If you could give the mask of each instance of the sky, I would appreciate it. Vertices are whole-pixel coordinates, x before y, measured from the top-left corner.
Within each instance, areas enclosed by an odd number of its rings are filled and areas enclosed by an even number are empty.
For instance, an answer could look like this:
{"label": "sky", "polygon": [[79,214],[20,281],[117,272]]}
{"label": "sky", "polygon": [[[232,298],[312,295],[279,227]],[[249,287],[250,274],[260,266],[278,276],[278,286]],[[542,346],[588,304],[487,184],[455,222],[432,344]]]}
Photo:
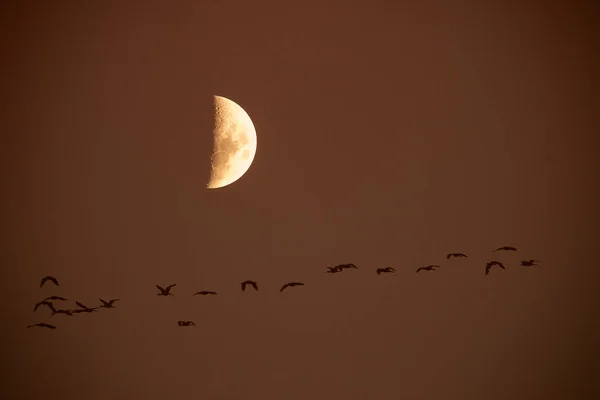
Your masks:
{"label": "sky", "polygon": [[[226,1],[103,1],[3,2],[0,22],[2,118],[0,122],[2,270],[2,398],[82,400],[159,399],[166,397],[225,399],[592,399],[599,395],[600,323],[598,317],[597,207],[599,102],[598,7],[591,1],[446,2],[440,1]],[[252,166],[240,180],[224,188],[208,191],[214,94],[232,99],[248,112],[256,128],[259,146]],[[34,303],[51,294],[97,306],[99,298],[122,298],[115,309],[71,317],[32,311]],[[325,267],[352,262],[360,269],[325,275]],[[177,284],[171,297],[158,297],[155,285]],[[506,269],[483,274],[486,261],[504,261]],[[257,280],[260,291],[240,291],[240,281]],[[57,276],[61,286],[38,286],[44,275]],[[278,293],[282,283],[295,280],[306,284]],[[58,329],[24,328],[36,322],[52,322]],[[418,266],[441,264],[436,272],[414,273]],[[491,253],[504,244],[518,247],[517,253]],[[519,267],[522,259],[540,259],[537,268]],[[466,252],[467,259],[445,260],[447,252]],[[376,267],[395,267],[396,273],[377,276]],[[198,290],[217,290],[218,296],[190,296]],[[178,328],[177,320],[194,320],[195,327]]]}

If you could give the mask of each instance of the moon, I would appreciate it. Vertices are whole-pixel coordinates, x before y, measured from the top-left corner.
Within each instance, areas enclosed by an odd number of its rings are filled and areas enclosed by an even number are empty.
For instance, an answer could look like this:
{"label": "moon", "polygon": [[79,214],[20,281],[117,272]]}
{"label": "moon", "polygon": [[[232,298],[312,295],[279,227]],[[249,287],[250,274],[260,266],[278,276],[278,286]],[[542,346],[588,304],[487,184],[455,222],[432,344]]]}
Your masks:
{"label": "moon", "polygon": [[214,142],[211,160],[211,173],[207,188],[212,189],[219,188],[229,185],[238,180],[247,172],[253,162],[257,148],[257,137],[255,128],[249,116],[243,108],[230,99],[214,95],[214,121],[213,134]]}

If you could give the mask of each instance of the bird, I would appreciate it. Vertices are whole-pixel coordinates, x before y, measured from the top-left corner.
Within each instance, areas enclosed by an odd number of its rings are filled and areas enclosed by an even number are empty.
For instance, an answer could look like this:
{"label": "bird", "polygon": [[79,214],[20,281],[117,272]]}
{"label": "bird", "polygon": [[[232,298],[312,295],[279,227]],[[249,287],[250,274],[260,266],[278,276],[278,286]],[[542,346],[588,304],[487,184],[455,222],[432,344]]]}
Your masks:
{"label": "bird", "polygon": [[60,301],[67,301],[69,300],[63,297],[57,296],[50,296],[48,297],[47,297],[43,300]]}
{"label": "bird", "polygon": [[192,321],[178,321],[178,325],[181,326],[195,326],[196,324]]}
{"label": "bird", "polygon": [[57,310],[54,310],[51,315],[52,316],[56,314],[64,314],[68,316],[72,316],[73,314],[71,310],[61,309]]}
{"label": "bird", "polygon": [[100,307],[105,308],[116,308],[113,304],[121,299],[113,299],[109,301],[108,302],[100,298],[101,299],[99,299],[102,304]]}
{"label": "bird", "polygon": [[249,280],[247,280],[241,283],[241,287],[242,291],[245,291],[247,285],[251,285],[257,292],[258,290],[258,286],[257,282]]}
{"label": "bird", "polygon": [[497,261],[491,261],[486,264],[485,273],[487,276],[489,273],[490,269],[494,266],[498,266],[502,268],[503,269],[505,269],[504,265],[501,262]]}
{"label": "bird", "polygon": [[505,246],[501,247],[497,248],[499,249],[494,250],[494,252],[501,251],[516,251],[518,250],[514,247],[510,246]]}
{"label": "bird", "polygon": [[521,266],[525,266],[527,267],[531,266],[535,266],[539,264],[539,262],[540,261],[531,259],[532,260],[527,260],[521,261]]}
{"label": "bird", "polygon": [[337,268],[341,271],[345,269],[357,269],[359,268],[355,265],[351,263],[347,264],[341,264],[336,266],[336,268]]}
{"label": "bird", "polygon": [[42,287],[47,281],[51,281],[52,282],[57,286],[59,286],[59,282],[58,281],[55,277],[51,276],[46,276],[41,279],[40,287]]}
{"label": "bird", "polygon": [[281,292],[288,287],[303,286],[304,284],[305,283],[297,282],[291,282],[284,284],[280,290],[280,292]]}
{"label": "bird", "polygon": [[43,327],[51,329],[56,329],[56,326],[50,324],[44,323],[38,323],[36,324],[28,325],[27,328],[36,327]]}
{"label": "bird", "polygon": [[446,259],[449,259],[453,257],[460,258],[468,257],[466,254],[462,253],[449,253],[448,255],[447,253]]}
{"label": "bird", "polygon": [[88,312],[88,313],[97,311],[96,309],[100,307],[98,307],[90,308],[83,304],[83,303],[76,301],[76,305],[81,308],[80,309],[75,311],[79,313],[84,312]]}
{"label": "bird", "polygon": [[193,294],[194,295],[217,295],[217,293],[213,291],[200,291]]}
{"label": "bird", "polygon": [[391,267],[387,267],[383,268],[378,268],[376,271],[376,272],[379,276],[381,273],[394,273],[395,271],[395,269]]}
{"label": "bird", "polygon": [[429,265],[425,267],[421,267],[416,270],[417,273],[422,270],[429,271],[434,271],[436,267],[437,268],[440,266],[438,265]]}
{"label": "bird", "polygon": [[326,273],[336,273],[341,272],[341,269],[336,266],[334,267],[327,267],[327,269]]}
{"label": "bird", "polygon": [[168,286],[167,285],[166,289],[158,285],[155,286],[161,291],[156,295],[163,296],[173,295],[170,291],[170,290],[177,285],[176,284],[172,284]]}
{"label": "bird", "polygon": [[34,306],[34,313],[40,306],[44,305],[48,307],[51,311],[55,311],[55,309],[52,302],[44,300],[39,302]]}

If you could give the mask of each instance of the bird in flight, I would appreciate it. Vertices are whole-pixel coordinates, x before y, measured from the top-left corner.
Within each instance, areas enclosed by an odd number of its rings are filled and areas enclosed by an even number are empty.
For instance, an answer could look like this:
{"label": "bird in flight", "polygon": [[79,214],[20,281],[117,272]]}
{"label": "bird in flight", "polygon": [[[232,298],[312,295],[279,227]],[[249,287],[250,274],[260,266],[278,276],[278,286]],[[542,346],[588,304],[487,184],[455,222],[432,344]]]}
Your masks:
{"label": "bird in flight", "polygon": [[446,259],[455,258],[464,258],[469,257],[466,254],[462,253],[449,253],[448,255],[447,253]]}
{"label": "bird in flight", "polygon": [[160,291],[161,292],[156,295],[163,296],[173,295],[174,294],[170,293],[171,289],[176,286],[176,284],[172,284],[168,286],[167,285],[166,289],[160,286],[161,285],[156,285],[156,286]]}
{"label": "bird in flight", "polygon": [[336,273],[341,272],[341,269],[337,266],[333,267],[327,267],[327,269],[326,273]]}
{"label": "bird in flight", "polygon": [[241,287],[242,291],[245,291],[247,285],[251,285],[257,292],[258,290],[258,286],[257,282],[251,280],[247,280],[241,283]]}
{"label": "bird in flight", "polygon": [[50,276],[46,276],[41,279],[40,287],[42,287],[47,281],[51,281],[52,282],[57,286],[59,286],[59,282],[58,281],[55,277]]}
{"label": "bird in flight", "polygon": [[304,284],[305,283],[297,282],[291,282],[284,284],[280,290],[280,292],[281,292],[288,287],[303,286]]}
{"label": "bird in flight", "polygon": [[386,267],[384,268],[377,268],[376,272],[379,276],[382,273],[394,273],[395,271],[395,269],[391,267]]}
{"label": "bird in flight", "polygon": [[55,311],[55,309],[52,302],[44,300],[39,302],[34,306],[34,312],[41,306],[43,305],[48,307],[51,311]]}
{"label": "bird in flight", "polygon": [[421,270],[430,271],[434,271],[435,269],[441,267],[438,265],[429,265],[425,267],[419,267],[416,271],[417,273],[421,271]]}
{"label": "bird in flight", "polygon": [[92,308],[88,307],[82,303],[78,301],[75,301],[76,305],[81,308],[79,310],[75,310],[75,312],[79,313],[84,312],[88,312],[88,313],[97,311],[96,309],[100,307],[96,307]]}
{"label": "bird in flight", "polygon": [[539,264],[539,262],[540,261],[531,259],[532,260],[527,260],[521,261],[521,266],[525,266],[527,267],[531,266],[535,266]]}
{"label": "bird in flight", "polygon": [[73,314],[71,310],[60,309],[58,310],[54,310],[51,315],[52,316],[56,314],[64,314],[68,316],[72,316]]}
{"label": "bird in flight", "polygon": [[518,250],[514,247],[510,246],[505,246],[501,247],[497,248],[499,249],[494,250],[494,252],[501,251],[516,251]]}
{"label": "bird in flight", "polygon": [[503,269],[505,269],[504,265],[501,262],[497,261],[491,261],[486,264],[485,273],[487,276],[489,273],[490,269],[494,266],[498,266]]}
{"label": "bird in flight", "polygon": [[192,321],[178,321],[178,325],[181,326],[195,326],[196,324]]}
{"label": "bird in flight", "polygon": [[38,323],[36,324],[28,325],[27,328],[36,327],[43,327],[51,329],[56,329],[56,326],[50,324],[44,323]]}
{"label": "bird in flight", "polygon": [[193,294],[194,295],[217,295],[217,293],[213,291],[200,291]]}
{"label": "bird in flight", "polygon": [[57,296],[50,296],[48,297],[47,297],[43,300],[49,301],[47,300],[54,301],[67,301],[69,300],[63,297]]}
{"label": "bird in flight", "polygon": [[116,308],[113,304],[121,299],[113,299],[109,301],[108,302],[100,298],[99,300],[100,300],[102,304],[100,307],[105,308]]}
{"label": "bird in flight", "polygon": [[351,263],[347,264],[341,264],[336,266],[336,268],[337,268],[341,271],[345,269],[357,269],[359,268],[355,265]]}

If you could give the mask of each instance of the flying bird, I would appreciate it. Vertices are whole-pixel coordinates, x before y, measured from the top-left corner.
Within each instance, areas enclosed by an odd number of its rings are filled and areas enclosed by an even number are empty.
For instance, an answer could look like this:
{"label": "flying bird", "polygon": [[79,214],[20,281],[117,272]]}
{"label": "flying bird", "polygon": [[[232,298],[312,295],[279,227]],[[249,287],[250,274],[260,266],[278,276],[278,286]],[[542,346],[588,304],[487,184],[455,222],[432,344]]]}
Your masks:
{"label": "flying bird", "polygon": [[341,264],[336,266],[336,268],[337,268],[341,271],[345,269],[357,269],[359,268],[355,265],[351,263],[347,264]]}
{"label": "flying bird", "polygon": [[100,307],[98,307],[90,308],[83,304],[83,303],[77,301],[75,302],[78,307],[80,307],[80,310],[76,310],[76,312],[80,313],[83,312],[88,312],[88,313],[97,311],[96,309]]}
{"label": "flying bird", "polygon": [[36,324],[28,325],[27,328],[36,327],[43,327],[51,329],[56,329],[56,326],[50,324],[44,323],[38,323]]}
{"label": "flying bird", "polygon": [[47,300],[56,301],[67,301],[69,300],[63,297],[57,296],[50,296],[46,298],[43,300],[49,301]]}
{"label": "flying bird", "polygon": [[168,286],[167,285],[166,289],[158,285],[155,286],[161,291],[156,295],[163,296],[173,295],[170,291],[170,290],[177,285],[176,284],[172,284]]}
{"label": "flying bird", "polygon": [[421,271],[421,270],[430,271],[434,271],[435,269],[441,267],[438,265],[429,265],[425,267],[419,267],[416,271],[417,273]]}
{"label": "flying bird", "polygon": [[462,253],[449,253],[448,255],[447,253],[446,259],[449,259],[454,257],[457,258],[464,258],[469,257],[466,254]]}
{"label": "flying bird", "polygon": [[178,321],[178,325],[181,326],[195,326],[196,324],[192,321]]}
{"label": "flying bird", "polygon": [[107,308],[116,308],[113,304],[121,299],[113,299],[109,301],[108,302],[100,298],[99,300],[101,301],[102,305],[98,307]]}
{"label": "flying bird", "polygon": [[251,285],[257,292],[258,290],[258,286],[257,282],[249,280],[247,280],[241,283],[241,287],[242,291],[245,291],[247,285]]}
{"label": "flying bird", "polygon": [[61,309],[60,309],[52,312],[51,316],[55,315],[56,314],[64,314],[68,316],[72,316],[73,314],[71,310]]}
{"label": "flying bird", "polygon": [[41,306],[43,305],[48,307],[51,311],[55,311],[55,309],[52,302],[44,300],[39,302],[34,306],[34,312]]}
{"label": "flying bird", "polygon": [[503,269],[505,269],[505,267],[501,262],[497,261],[491,261],[486,264],[485,273],[487,276],[489,273],[490,269],[494,266],[498,266]]}
{"label": "flying bird", "polygon": [[395,271],[395,269],[391,267],[386,267],[384,268],[377,268],[376,272],[379,276],[382,273],[394,273]]}
{"label": "flying bird", "polygon": [[518,250],[514,247],[510,246],[505,246],[501,247],[497,248],[499,249],[494,250],[494,252],[501,251],[516,251]]}
{"label": "flying bird", "polygon": [[527,267],[531,266],[535,266],[539,264],[539,262],[540,261],[531,259],[532,260],[527,260],[521,261],[521,266],[525,266]]}
{"label": "flying bird", "polygon": [[304,284],[305,283],[297,282],[291,282],[284,284],[280,290],[280,292],[281,292],[288,287],[303,286]]}
{"label": "flying bird", "polygon": [[50,276],[46,276],[41,279],[40,287],[42,287],[47,281],[51,281],[52,282],[57,286],[59,286],[59,282],[58,281],[55,277]]}
{"label": "flying bird", "polygon": [[194,295],[217,295],[217,293],[213,291],[200,291],[193,294]]}

